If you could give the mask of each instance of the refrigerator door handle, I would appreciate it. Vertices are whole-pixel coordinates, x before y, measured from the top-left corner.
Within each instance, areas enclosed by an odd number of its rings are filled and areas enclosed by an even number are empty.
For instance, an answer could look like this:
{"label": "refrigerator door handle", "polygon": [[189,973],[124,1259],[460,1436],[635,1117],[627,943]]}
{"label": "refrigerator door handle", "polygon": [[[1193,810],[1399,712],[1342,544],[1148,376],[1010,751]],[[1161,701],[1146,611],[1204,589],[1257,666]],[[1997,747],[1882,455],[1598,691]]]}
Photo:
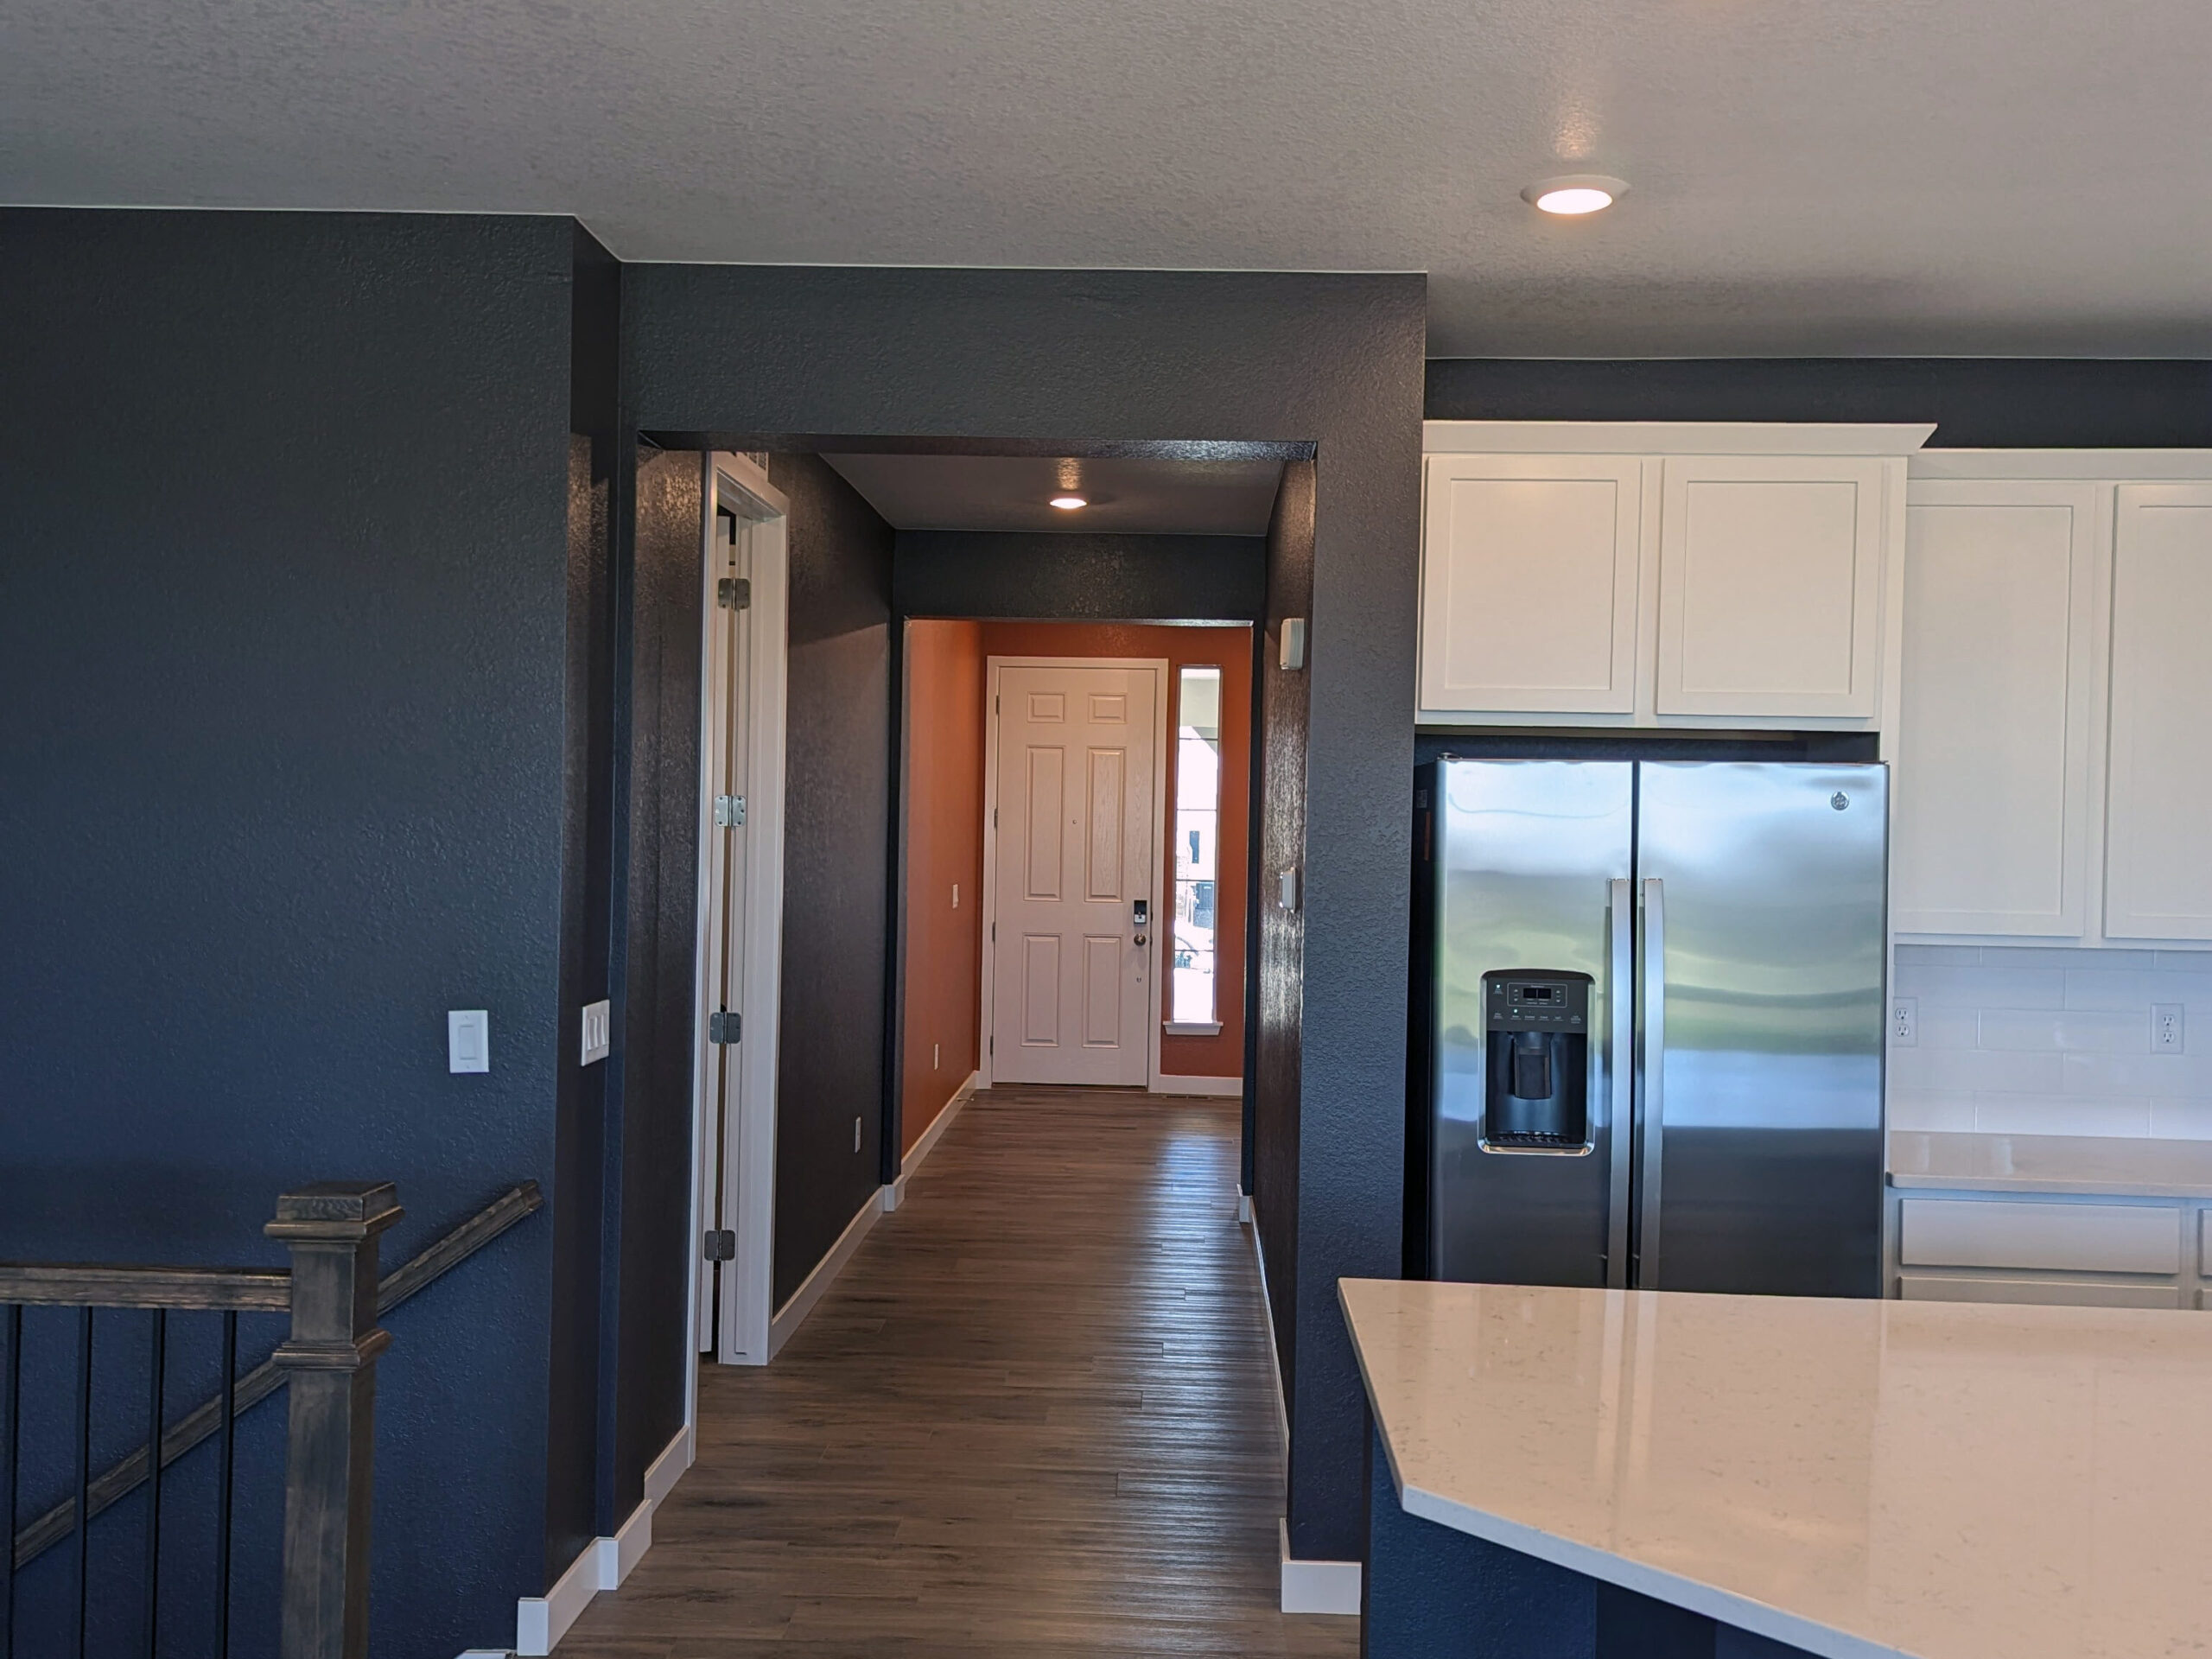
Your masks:
{"label": "refrigerator door handle", "polygon": [[1665,931],[1663,881],[1655,876],[1641,882],[1637,995],[1638,1018],[1637,1065],[1640,1168],[1637,1284],[1640,1289],[1659,1288],[1664,1122],[1663,1068],[1665,1051]]}
{"label": "refrigerator door handle", "polygon": [[1633,1139],[1635,996],[1634,992],[1634,901],[1631,881],[1624,878],[1609,881],[1609,930],[1606,989],[1609,1031],[1607,1050],[1607,1213],[1605,1282],[1609,1287],[1625,1288],[1629,1284],[1629,1233]]}

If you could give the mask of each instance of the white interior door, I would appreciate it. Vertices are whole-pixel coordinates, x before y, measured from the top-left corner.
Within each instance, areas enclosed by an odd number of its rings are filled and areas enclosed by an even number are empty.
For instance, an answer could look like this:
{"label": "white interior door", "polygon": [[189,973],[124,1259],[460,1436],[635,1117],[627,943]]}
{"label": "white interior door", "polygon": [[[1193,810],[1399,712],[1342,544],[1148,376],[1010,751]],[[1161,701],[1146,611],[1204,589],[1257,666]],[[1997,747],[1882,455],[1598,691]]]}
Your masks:
{"label": "white interior door", "polygon": [[[743,1078],[736,1046],[742,1035],[746,924],[749,722],[746,717],[750,646],[752,544],[760,518],[745,512],[742,501],[717,504],[709,543],[707,703],[702,768],[706,780],[708,827],[702,874],[709,914],[702,969],[702,1076],[705,1107],[701,1124],[699,1211],[716,1235],[734,1230],[737,1196],[727,1171],[742,1100]],[[710,1253],[698,1280],[697,1334],[701,1352],[716,1351],[720,1328],[734,1328],[734,1265],[718,1247]]]}
{"label": "white interior door", "polygon": [[1000,664],[996,676],[990,1058],[994,1082],[1143,1086],[1149,1079],[1159,897],[1154,889],[1159,746],[1156,723],[1164,667],[1066,663]]}

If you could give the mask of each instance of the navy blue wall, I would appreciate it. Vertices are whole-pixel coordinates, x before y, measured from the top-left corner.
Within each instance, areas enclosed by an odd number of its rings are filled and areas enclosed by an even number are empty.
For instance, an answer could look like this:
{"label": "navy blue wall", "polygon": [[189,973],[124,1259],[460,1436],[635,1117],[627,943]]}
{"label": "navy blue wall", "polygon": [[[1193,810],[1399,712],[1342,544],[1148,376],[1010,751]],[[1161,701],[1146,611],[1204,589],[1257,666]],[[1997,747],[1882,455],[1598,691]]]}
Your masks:
{"label": "navy blue wall", "polygon": [[1257,620],[1265,607],[1266,543],[1257,537],[901,531],[897,534],[893,602],[901,616],[1128,621]]}
{"label": "navy blue wall", "polygon": [[893,532],[842,477],[813,454],[772,455],[770,479],[790,499],[785,897],[778,1083],[773,1300],[779,1306],[797,1290],[880,1183],[886,1116],[887,983],[893,711],[890,617]]}
{"label": "navy blue wall", "polygon": [[1356,1556],[1364,1527],[1363,1394],[1333,1296],[1341,1274],[1395,1275],[1399,1262],[1408,858],[1402,805],[1411,751],[1425,284],[1419,276],[1331,276],[629,265],[624,271],[625,397],[639,426],[671,442],[783,449],[851,447],[851,439],[891,437],[1048,441],[1077,452],[1112,441],[1313,443],[1315,483],[1300,1051],[1295,1283],[1291,1547],[1302,1558]]}
{"label": "navy blue wall", "polygon": [[1810,422],[1936,422],[1933,448],[2212,447],[2212,363],[2191,360],[1961,358],[1864,359],[1439,359],[1427,365],[1427,412],[1430,419],[1712,420]]}
{"label": "navy blue wall", "polygon": [[[553,1179],[562,884],[572,253],[566,219],[15,210],[0,217],[0,1256],[277,1261],[258,1232],[282,1187],[322,1176],[393,1179],[409,1213],[385,1251],[396,1262],[520,1179]],[[535,1217],[396,1313],[380,1377],[374,1564],[376,1651],[392,1659],[440,1659],[512,1630],[514,1598],[543,1587],[553,1231]],[[494,1069],[484,1077],[446,1073],[445,1010],[487,1007]]]}

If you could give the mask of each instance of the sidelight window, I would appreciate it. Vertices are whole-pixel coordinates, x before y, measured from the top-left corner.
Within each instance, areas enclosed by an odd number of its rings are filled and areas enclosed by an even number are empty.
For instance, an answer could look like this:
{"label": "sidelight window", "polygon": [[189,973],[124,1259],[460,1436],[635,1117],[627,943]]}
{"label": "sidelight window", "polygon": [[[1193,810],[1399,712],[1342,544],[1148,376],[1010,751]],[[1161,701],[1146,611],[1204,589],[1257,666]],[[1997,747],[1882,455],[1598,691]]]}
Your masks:
{"label": "sidelight window", "polygon": [[1220,721],[1222,671],[1218,666],[1184,666],[1178,673],[1173,914],[1173,925],[1171,1022],[1179,1025],[1205,1025],[1217,1020],[1216,979],[1218,849],[1221,809]]}

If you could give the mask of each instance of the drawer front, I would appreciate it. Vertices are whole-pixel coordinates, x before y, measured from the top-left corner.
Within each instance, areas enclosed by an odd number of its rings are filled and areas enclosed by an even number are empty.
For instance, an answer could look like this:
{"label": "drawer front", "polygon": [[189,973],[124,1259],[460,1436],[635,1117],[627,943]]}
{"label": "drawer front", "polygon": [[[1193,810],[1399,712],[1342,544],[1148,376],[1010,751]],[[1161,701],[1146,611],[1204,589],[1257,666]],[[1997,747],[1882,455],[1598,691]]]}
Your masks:
{"label": "drawer front", "polygon": [[2177,1207],[1909,1199],[1901,1202],[1899,1260],[1911,1265],[2172,1274],[2180,1270],[2181,1213]]}
{"label": "drawer front", "polygon": [[2030,1280],[1954,1277],[1933,1274],[1902,1274],[1898,1279],[1900,1300],[1910,1300],[2178,1309],[2183,1304],[2178,1286],[2104,1283],[2059,1279]]}

